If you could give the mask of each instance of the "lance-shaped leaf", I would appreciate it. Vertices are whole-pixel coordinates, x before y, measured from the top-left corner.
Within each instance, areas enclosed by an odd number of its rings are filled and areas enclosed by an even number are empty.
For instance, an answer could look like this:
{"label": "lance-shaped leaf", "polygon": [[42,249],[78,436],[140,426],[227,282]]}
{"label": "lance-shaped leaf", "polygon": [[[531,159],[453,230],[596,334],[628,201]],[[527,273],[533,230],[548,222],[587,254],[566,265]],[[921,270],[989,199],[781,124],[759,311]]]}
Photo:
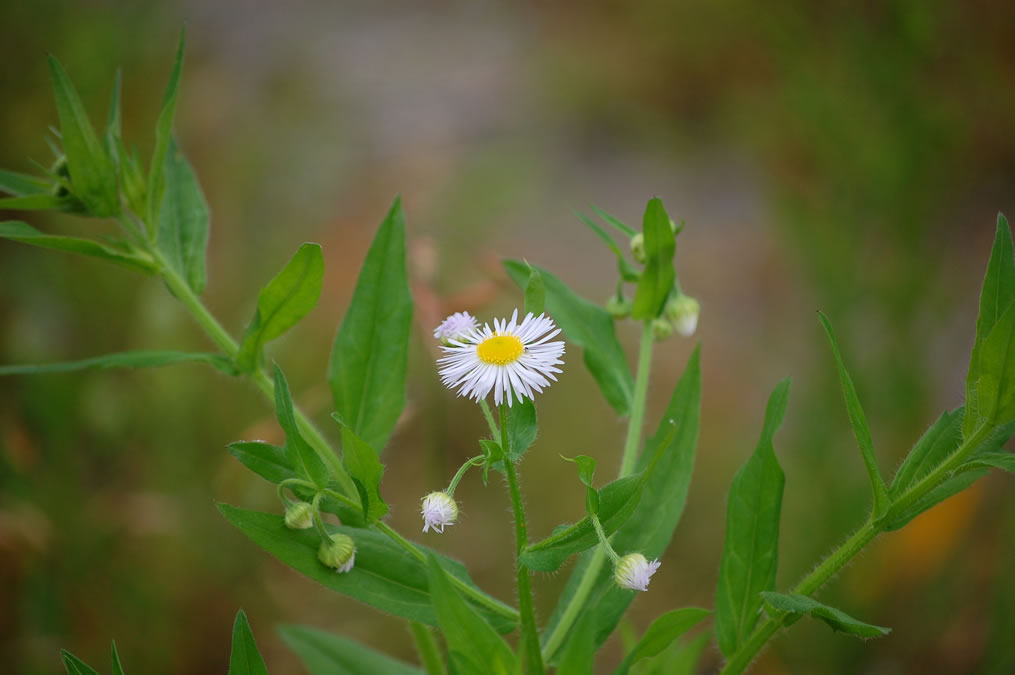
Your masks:
{"label": "lance-shaped leaf", "polygon": [[867,421],[852,381],[843,361],[834,332],[826,316],[818,311],[819,319],[828,337],[837,367],[850,421],[872,486],[874,517],[879,517],[887,511],[891,503],[886,486],[878,467],[871,435]]}
{"label": "lance-shaped leaf", "polygon": [[235,618],[228,675],[268,675],[268,671],[258,650],[257,645],[247,619],[245,612],[240,609]]}
{"label": "lance-shaped leaf", "polygon": [[594,616],[586,613],[579,618],[566,645],[556,672],[565,675],[572,673],[576,675],[594,672],[596,651],[595,636],[596,622]]}
{"label": "lance-shaped leaf", "polygon": [[245,333],[236,359],[237,367],[243,371],[250,372],[258,367],[262,358],[264,344],[282,335],[311,311],[317,304],[322,288],[324,269],[324,262],[321,247],[314,243],[304,243],[287,264],[259,293],[257,310]]}
{"label": "lance-shaped leaf", "polygon": [[347,426],[343,425],[341,430],[343,455],[343,465],[356,486],[361,498],[363,511],[369,522],[374,522],[384,516],[388,511],[388,507],[380,495],[379,489],[384,469],[374,449],[361,439]]}
{"label": "lance-shaped leaf", "polygon": [[789,383],[787,378],[778,384],[769,399],[761,438],[753,455],[737,473],[730,488],[727,511],[725,543],[721,560],[716,598],[716,632],[719,646],[724,655],[729,656],[743,644],[754,628],[762,601],[761,593],[774,589],[777,561],[779,527],[784,475],[775,455],[772,440],[782,421],[787,407]]}
{"label": "lance-shaped leaf", "polygon": [[584,214],[580,212],[575,213],[606,245],[614,254],[617,260],[618,272],[623,281],[633,282],[637,282],[640,277],[640,272],[625,258],[622,250],[609,234],[594,221]]}
{"label": "lance-shaped leaf", "polygon": [[[433,626],[437,626],[437,616],[433,608],[425,565],[386,536],[372,529],[361,529],[344,526],[326,526],[330,533],[340,532],[352,537],[356,545],[355,565],[349,573],[339,574],[321,564],[317,558],[320,536],[315,530],[291,530],[285,527],[282,516],[256,512],[220,503],[217,507],[225,517],[256,544],[296,571],[326,587],[391,614]],[[512,609],[490,597],[488,602],[500,611],[476,608],[499,632],[506,633],[517,627],[517,619],[511,619]],[[445,571],[470,586],[475,587],[461,563],[436,554]],[[417,545],[424,553],[431,550]]]}
{"label": "lance-shaped leaf", "polygon": [[538,270],[529,264],[529,276],[524,289],[524,312],[536,315],[543,313],[545,304],[545,285]]}
{"label": "lance-shaped leaf", "polygon": [[785,594],[773,592],[763,592],[763,596],[766,603],[774,609],[778,611],[788,612],[796,616],[809,615],[823,621],[836,631],[845,632],[860,638],[867,639],[887,635],[892,629],[868,624],[854,619],[840,610],[825,605],[809,597],[798,594]]}
{"label": "lance-shaped leaf", "polygon": [[405,404],[407,358],[412,312],[412,301],[408,285],[406,264],[405,221],[400,199],[396,199],[377,232],[363,264],[352,300],[334,342],[328,377],[336,408],[355,433],[373,448],[383,450]]}
{"label": "lance-shaped leaf", "polygon": [[943,413],[939,418],[922,436],[907,456],[897,472],[889,489],[889,496],[894,500],[948,458],[958,447],[961,441],[961,427],[964,411],[960,408],[953,411]]}
{"label": "lance-shaped leaf", "polygon": [[49,56],[49,64],[53,82],[60,127],[60,135],[71,179],[71,190],[91,215],[103,217],[115,215],[119,210],[116,174],[110,159],[106,154],[85,111],[82,103],[67,74],[55,57]]}
{"label": "lance-shaped leaf", "polygon": [[272,483],[276,484],[289,479],[300,478],[300,474],[295,471],[287,455],[285,448],[259,441],[240,441],[231,443],[227,447],[230,453],[250,470]]}
{"label": "lance-shaped leaf", "polygon": [[488,673],[492,675],[513,675],[517,672],[518,664],[513,651],[488,622],[479,614],[459,595],[436,557],[431,554],[427,556],[427,568],[432,600],[441,629],[447,642],[452,674]]}
{"label": "lance-shaped leaf", "polygon": [[999,317],[990,332],[982,342],[979,354],[979,378],[977,384],[977,403],[979,407],[978,413],[983,424],[1003,425],[1015,419],[1015,303],[1012,303]]}
{"label": "lance-shaped leaf", "polygon": [[98,675],[98,673],[77,657],[65,650],[61,650],[61,655],[64,666],[68,675]]}
{"label": "lance-shaped leaf", "polygon": [[353,640],[318,629],[307,626],[293,625],[281,625],[278,630],[279,635],[286,644],[300,659],[310,675],[423,675],[421,670],[394,658],[365,646]]}
{"label": "lance-shaped leaf", "polygon": [[[558,278],[543,268],[536,268],[544,282],[546,311],[561,328],[568,341],[582,349],[585,364],[597,382],[605,398],[619,415],[629,415],[633,394],[633,380],[622,348],[615,334],[613,319],[606,310],[576,295]],[[528,278],[528,267],[526,263],[515,261],[503,261],[507,272],[519,287],[524,288]]]}
{"label": "lance-shaped leaf", "polygon": [[635,295],[632,312],[633,319],[651,320],[659,315],[674,285],[675,275],[673,260],[675,252],[675,237],[670,225],[670,220],[659,198],[654,198],[648,202],[643,220],[643,231],[646,261]]}
{"label": "lance-shaped leaf", "polygon": [[194,170],[174,140],[171,140],[164,162],[164,195],[161,205],[157,242],[158,248],[173,270],[183,278],[194,293],[199,295],[203,292],[206,282],[205,259],[209,232],[210,212]]}
{"label": "lance-shaped leaf", "polygon": [[54,185],[47,179],[6,170],[0,169],[0,191],[16,197],[44,194],[50,193]]}
{"label": "lance-shaped leaf", "polygon": [[1015,473],[1015,454],[1007,452],[992,452],[978,455],[975,459],[960,466],[956,471],[959,472],[977,469],[987,469],[996,468],[1008,472]]}
{"label": "lance-shaped leaf", "polygon": [[229,374],[235,373],[229,359],[222,355],[206,353],[196,353],[155,350],[142,350],[111,354],[74,361],[42,364],[25,364],[0,366],[0,376],[16,375],[60,373],[91,369],[133,368],[158,367],[183,363],[204,363]]}
{"label": "lance-shaped leaf", "polygon": [[[93,240],[69,236],[47,235],[20,221],[0,221],[0,238],[7,239],[34,246],[79,254],[102,259],[148,274],[153,273],[156,268],[151,257],[146,253]],[[0,208],[3,208],[2,200],[0,200]]]}
{"label": "lance-shaped leaf", "polygon": [[276,414],[279,422],[286,435],[286,453],[290,463],[302,476],[307,478],[318,487],[322,488],[328,485],[328,471],[321,459],[310,445],[305,441],[297,425],[289,385],[280,367],[276,364],[274,370],[274,383]]}
{"label": "lance-shaped leaf", "polygon": [[592,208],[608,223],[623,233],[629,236],[633,236],[636,232],[632,228],[621,221],[617,218],[597,206],[592,205]]}
{"label": "lance-shaped leaf", "polygon": [[155,135],[155,146],[153,151],[147,184],[147,213],[148,223],[154,227],[158,227],[166,185],[165,174],[166,159],[169,151],[183,65],[185,42],[185,31],[181,30],[176,56],[166,89],[161,110],[156,124]]}
{"label": "lance-shaped leaf", "polygon": [[113,675],[124,675],[124,670],[119,657],[115,641],[113,641],[111,646],[112,666],[112,671]]}
{"label": "lance-shaped leaf", "polygon": [[707,610],[693,607],[674,610],[664,614],[653,621],[637,644],[627,655],[618,668],[614,671],[614,675],[626,675],[634,664],[641,660],[658,655],[675,640],[698,624],[711,613]]}
{"label": "lance-shaped leaf", "polygon": [[121,142],[121,119],[120,108],[122,85],[122,70],[118,68],[115,75],[106,127],[102,139],[104,149],[112,164],[117,171],[119,170],[120,158],[119,151]]}

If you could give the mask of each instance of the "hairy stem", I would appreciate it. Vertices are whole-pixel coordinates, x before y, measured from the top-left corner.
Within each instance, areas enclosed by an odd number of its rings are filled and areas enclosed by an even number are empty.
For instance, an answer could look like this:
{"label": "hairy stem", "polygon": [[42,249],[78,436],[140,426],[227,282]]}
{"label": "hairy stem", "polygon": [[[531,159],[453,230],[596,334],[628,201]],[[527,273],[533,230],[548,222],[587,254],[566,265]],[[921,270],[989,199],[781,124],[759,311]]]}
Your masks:
{"label": "hairy stem", "polygon": [[447,675],[437,642],[430,628],[412,620],[409,624],[409,628],[426,675]]}

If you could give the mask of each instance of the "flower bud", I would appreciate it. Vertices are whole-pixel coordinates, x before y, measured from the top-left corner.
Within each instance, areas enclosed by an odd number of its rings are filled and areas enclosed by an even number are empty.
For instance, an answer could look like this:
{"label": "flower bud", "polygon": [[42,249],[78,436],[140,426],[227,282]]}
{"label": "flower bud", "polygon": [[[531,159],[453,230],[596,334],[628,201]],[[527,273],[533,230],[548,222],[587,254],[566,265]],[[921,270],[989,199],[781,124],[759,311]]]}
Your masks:
{"label": "flower bud", "polygon": [[433,332],[434,338],[438,340],[441,344],[446,346],[450,345],[452,340],[461,341],[475,331],[478,327],[478,321],[467,312],[457,312],[447,317]]}
{"label": "flower bud", "polygon": [[329,541],[322,541],[318,551],[318,559],[324,565],[335,569],[340,573],[345,573],[353,569],[356,549],[353,539],[346,535],[341,533],[332,534]]}
{"label": "flower bud", "polygon": [[285,510],[284,521],[287,528],[294,529],[306,529],[312,527],[313,523],[313,509],[310,503],[302,502],[295,502],[288,505]]}
{"label": "flower bud", "polygon": [[427,532],[431,528],[438,532],[443,533],[445,525],[453,525],[458,516],[458,508],[454,499],[444,492],[432,492],[423,499],[421,512],[424,522],[423,533]]}
{"label": "flower bud", "polygon": [[625,298],[620,297],[613,295],[605,302],[605,309],[616,319],[624,318],[630,315],[633,307],[633,303]]}
{"label": "flower bud", "polygon": [[701,306],[695,298],[681,294],[668,302],[664,310],[666,317],[672,321],[677,332],[686,337],[693,335],[696,329]]}
{"label": "flower bud", "polygon": [[657,560],[649,561],[640,553],[631,553],[624,556],[616,565],[614,577],[617,584],[623,588],[640,591],[647,591],[650,579],[662,563]]}
{"label": "flower bud", "polygon": [[636,233],[630,240],[630,249],[633,256],[636,261],[641,264],[644,264],[646,260],[644,237],[642,233]]}
{"label": "flower bud", "polygon": [[651,329],[652,328],[654,339],[657,341],[661,341],[670,337],[673,332],[673,326],[671,322],[664,318],[657,318],[652,321]]}

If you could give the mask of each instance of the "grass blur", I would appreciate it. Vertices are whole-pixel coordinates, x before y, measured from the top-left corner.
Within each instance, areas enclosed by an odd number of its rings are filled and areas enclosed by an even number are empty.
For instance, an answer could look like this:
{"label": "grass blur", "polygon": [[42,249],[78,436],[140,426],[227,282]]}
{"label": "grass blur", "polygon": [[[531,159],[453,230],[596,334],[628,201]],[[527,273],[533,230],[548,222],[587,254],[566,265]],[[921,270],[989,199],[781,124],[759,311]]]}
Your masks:
{"label": "grass blur", "polygon": [[[959,405],[996,211],[1015,214],[1015,55],[1009,35],[1015,6],[987,2],[774,3],[761,12],[747,1],[522,4],[506,7],[420,3],[81,2],[42,0],[0,6],[0,166],[26,172],[50,159],[43,135],[56,119],[44,56],[51,51],[65,64],[96,123],[104,117],[114,70],[124,66],[124,134],[146,153],[179,28],[187,22],[188,50],[175,128],[202,181],[213,213],[206,301],[235,335],[244,328],[258,291],[305,240],[321,242],[328,267],[320,306],[269,353],[285,367],[298,400],[334,439],[324,368],[371,234],[396,193],[406,198],[419,338],[410,357],[409,407],[387,453],[384,493],[399,531],[416,532],[418,497],[445,484],[485,428],[474,405],[453,398],[438,382],[428,332],[445,313],[467,308],[485,318],[521,302],[498,270],[500,257],[522,257],[551,269],[589,299],[606,299],[615,282],[611,256],[571,213],[593,202],[635,223],[648,197],[658,195],[688,226],[678,239],[677,270],[684,290],[702,300],[703,427],[688,507],[650,592],[636,600],[629,616],[640,631],[661,611],[689,604],[711,607],[722,541],[726,488],[758,438],[766,393],[786,373],[793,377],[789,413],[775,447],[787,474],[778,583],[785,589],[865,517],[868,487],[815,310],[830,316],[870,421],[883,471],[889,472],[941,410]],[[245,608],[272,673],[300,672],[273,630],[280,621],[305,623],[344,633],[404,658],[414,658],[403,623],[320,590],[259,551],[215,513],[214,500],[277,510],[273,488],[233,461],[223,446],[232,440],[279,437],[270,408],[251,388],[197,365],[159,371],[86,373],[0,380],[0,664],[23,675],[58,672],[61,646],[103,670],[114,637],[128,672],[222,673],[234,611]],[[771,643],[755,673],[1008,673],[1015,669],[1015,499],[1010,478],[994,476],[879,541],[820,596],[859,618],[895,629],[888,638],[862,644],[805,621]],[[0,363],[55,361],[139,348],[209,348],[205,339],[159,283],[95,262],[0,241]],[[541,437],[521,468],[534,537],[582,514],[582,489],[558,454],[594,454],[605,477],[618,462],[623,430],[571,349],[563,378],[540,399]],[[470,475],[458,490],[463,517],[448,533],[425,542],[465,560],[479,584],[510,600],[512,543],[505,492]],[[657,349],[647,424],[653,427],[694,343],[674,339]],[[52,231],[112,230],[108,223],[1,213]],[[547,618],[566,575],[535,578],[538,614]],[[603,673],[620,659],[615,637],[602,652]],[[633,352],[637,331],[624,325],[620,334]]]}

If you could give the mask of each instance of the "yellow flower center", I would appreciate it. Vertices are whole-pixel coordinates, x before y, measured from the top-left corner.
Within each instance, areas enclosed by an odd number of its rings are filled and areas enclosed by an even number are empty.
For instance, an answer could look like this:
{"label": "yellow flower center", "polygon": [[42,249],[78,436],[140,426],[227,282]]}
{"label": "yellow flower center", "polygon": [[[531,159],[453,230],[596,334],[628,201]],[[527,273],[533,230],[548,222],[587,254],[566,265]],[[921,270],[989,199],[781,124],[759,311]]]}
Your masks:
{"label": "yellow flower center", "polygon": [[520,339],[512,335],[496,335],[486,339],[477,346],[477,356],[485,363],[503,366],[513,362],[520,358],[524,351],[524,347]]}

